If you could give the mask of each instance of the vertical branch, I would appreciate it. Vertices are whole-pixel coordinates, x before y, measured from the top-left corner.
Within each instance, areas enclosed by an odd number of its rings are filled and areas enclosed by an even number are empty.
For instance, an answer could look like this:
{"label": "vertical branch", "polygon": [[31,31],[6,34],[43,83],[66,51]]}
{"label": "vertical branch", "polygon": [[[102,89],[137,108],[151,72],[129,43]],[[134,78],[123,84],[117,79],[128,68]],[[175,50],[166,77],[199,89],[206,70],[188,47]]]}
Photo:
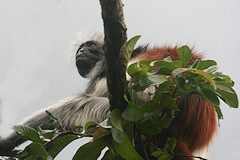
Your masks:
{"label": "vertical branch", "polygon": [[127,29],[124,22],[123,11],[123,5],[121,0],[100,0],[102,11],[102,16],[104,24],[104,31],[105,35],[104,44],[104,48],[106,56],[107,79],[108,89],[108,97],[110,101],[111,109],[112,110],[116,108],[122,110],[126,107],[126,103],[123,97],[127,92],[126,71],[127,64],[126,57],[126,45],[127,37],[126,33]]}

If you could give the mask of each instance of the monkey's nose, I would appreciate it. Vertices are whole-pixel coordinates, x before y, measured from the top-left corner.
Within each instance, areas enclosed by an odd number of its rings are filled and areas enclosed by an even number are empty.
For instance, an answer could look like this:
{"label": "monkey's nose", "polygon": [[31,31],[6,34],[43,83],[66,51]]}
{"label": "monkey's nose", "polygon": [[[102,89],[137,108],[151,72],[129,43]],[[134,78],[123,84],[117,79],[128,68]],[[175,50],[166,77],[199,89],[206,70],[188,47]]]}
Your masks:
{"label": "monkey's nose", "polygon": [[77,54],[76,52],[76,57],[84,53],[85,51],[82,47],[80,50],[78,50]]}

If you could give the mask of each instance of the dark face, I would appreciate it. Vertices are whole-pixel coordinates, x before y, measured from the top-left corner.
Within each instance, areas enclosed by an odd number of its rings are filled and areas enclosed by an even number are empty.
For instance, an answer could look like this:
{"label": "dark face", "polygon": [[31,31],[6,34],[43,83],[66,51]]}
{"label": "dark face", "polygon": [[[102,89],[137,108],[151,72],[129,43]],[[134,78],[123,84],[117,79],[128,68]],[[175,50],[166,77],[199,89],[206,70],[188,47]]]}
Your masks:
{"label": "dark face", "polygon": [[77,51],[76,56],[76,65],[78,69],[79,74],[83,77],[86,77],[90,72],[96,64],[98,62],[103,59],[104,55],[104,53],[103,46],[99,43],[95,41],[88,41],[82,44],[81,45]]}

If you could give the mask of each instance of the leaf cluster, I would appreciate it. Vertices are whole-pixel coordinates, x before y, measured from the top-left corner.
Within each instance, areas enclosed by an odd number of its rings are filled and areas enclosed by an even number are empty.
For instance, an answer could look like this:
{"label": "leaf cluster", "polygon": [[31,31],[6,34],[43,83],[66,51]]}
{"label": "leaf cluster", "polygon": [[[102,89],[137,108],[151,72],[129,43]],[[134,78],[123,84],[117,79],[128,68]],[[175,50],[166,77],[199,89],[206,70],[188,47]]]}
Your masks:
{"label": "leaf cluster", "polygon": [[[129,84],[129,95],[124,97],[128,105],[126,107],[124,111],[117,109],[113,110],[110,117],[105,121],[105,125],[100,124],[96,124],[97,130],[94,134],[93,142],[90,142],[79,148],[76,157],[83,159],[89,159],[88,155],[90,151],[94,151],[91,155],[91,159],[97,159],[104,148],[108,146],[108,150],[104,155],[102,159],[119,159],[136,160],[147,159],[151,156],[159,160],[169,160],[173,158],[175,148],[177,141],[172,138],[167,139],[166,144],[161,148],[153,143],[151,138],[161,133],[164,128],[168,128],[171,124],[172,120],[175,116],[164,113],[171,113],[179,110],[176,103],[176,99],[182,99],[188,97],[193,94],[199,94],[215,107],[219,118],[223,117],[219,105],[219,97],[231,107],[238,108],[238,102],[237,96],[233,88],[234,83],[229,77],[217,71],[216,61],[210,60],[205,60],[197,59],[193,64],[188,65],[193,56],[188,46],[183,46],[178,51],[180,59],[175,61],[168,57],[163,60],[157,61],[145,60],[131,64],[126,71],[131,77]],[[137,36],[128,41],[127,50],[127,57],[131,57],[131,53],[135,44],[140,37]],[[141,101],[142,95],[149,100],[143,103]],[[155,149],[149,152],[149,145]]]}
{"label": "leaf cluster", "polygon": [[[70,134],[66,134],[62,136],[58,136],[57,130],[43,130],[40,127],[36,130],[26,126],[15,126],[14,129],[20,136],[33,142],[28,146],[22,152],[18,154],[17,158],[28,159],[37,159],[39,158],[49,160],[55,158],[58,153],[67,145],[75,139],[87,136],[93,137],[92,141],[87,143],[79,148],[73,158],[73,160],[81,159],[82,160],[96,160],[100,155],[103,149],[108,148],[101,160],[119,160],[123,159],[132,160],[139,160],[153,158],[160,160],[169,160],[173,158],[175,148],[177,141],[172,138],[167,139],[166,144],[162,147],[158,146],[153,137],[160,135],[163,129],[169,127],[174,117],[173,113],[179,111],[176,101],[190,96],[193,94],[200,94],[204,99],[215,107],[219,119],[222,119],[223,117],[219,104],[219,98],[231,107],[238,108],[238,102],[237,96],[233,88],[234,83],[229,76],[217,71],[217,63],[212,60],[205,60],[197,59],[194,63],[189,65],[189,62],[192,58],[192,53],[188,46],[183,46],[177,50],[180,60],[173,61],[170,57],[157,61],[145,60],[131,64],[126,71],[132,77],[129,81],[129,96],[123,96],[128,104],[123,111],[116,109],[113,110],[110,117],[100,124],[93,122],[88,122],[84,127],[78,126],[71,129],[84,128],[85,133],[73,134],[72,130]],[[129,61],[135,45],[140,36],[136,36],[127,42],[127,57]],[[67,132],[59,119],[48,112],[47,113],[51,120],[59,125],[65,133]],[[147,99],[147,101],[142,102],[142,98]]]}
{"label": "leaf cluster", "polygon": [[[75,140],[79,138],[79,134],[72,131],[66,131],[62,124],[61,120],[53,115],[48,111],[46,111],[46,113],[49,118],[49,123],[54,123],[54,122],[58,124],[60,128],[62,128],[63,132],[58,133],[60,132],[56,129],[50,130],[45,130],[38,126],[36,130],[28,126],[24,125],[14,125],[13,129],[20,137],[31,142],[23,151],[19,151],[15,158],[21,159],[32,160],[42,159],[43,160],[50,160],[55,158],[59,152],[60,152],[70,143]],[[79,127],[74,127],[72,130],[73,130]]]}

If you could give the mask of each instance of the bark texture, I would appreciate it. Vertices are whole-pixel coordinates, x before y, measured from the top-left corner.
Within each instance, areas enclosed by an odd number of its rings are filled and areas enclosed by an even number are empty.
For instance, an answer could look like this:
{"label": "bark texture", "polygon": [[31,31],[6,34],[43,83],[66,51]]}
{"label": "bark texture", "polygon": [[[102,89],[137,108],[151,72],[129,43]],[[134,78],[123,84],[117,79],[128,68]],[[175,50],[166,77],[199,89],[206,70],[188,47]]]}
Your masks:
{"label": "bark texture", "polygon": [[108,86],[108,97],[110,101],[111,109],[112,110],[116,108],[122,110],[126,107],[126,103],[123,97],[127,92],[126,71],[127,66],[126,53],[126,46],[127,36],[126,32],[127,30],[126,26],[124,22],[123,9],[123,5],[121,0],[100,0],[102,11],[102,16],[104,24],[104,31],[105,35],[104,44],[104,48],[106,55],[107,80]]}

